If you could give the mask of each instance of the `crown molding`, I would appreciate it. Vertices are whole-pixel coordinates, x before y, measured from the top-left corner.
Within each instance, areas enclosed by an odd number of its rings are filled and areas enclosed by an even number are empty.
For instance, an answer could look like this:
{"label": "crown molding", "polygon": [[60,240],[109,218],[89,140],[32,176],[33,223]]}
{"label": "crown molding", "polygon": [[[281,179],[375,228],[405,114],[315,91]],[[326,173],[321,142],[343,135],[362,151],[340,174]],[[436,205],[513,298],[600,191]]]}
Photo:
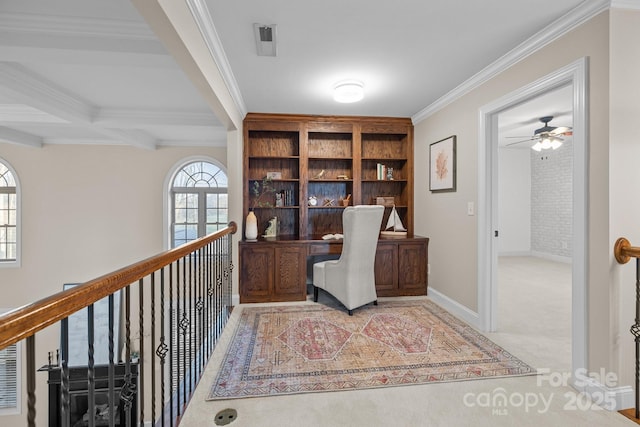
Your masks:
{"label": "crown molding", "polygon": [[224,80],[236,107],[243,117],[248,113],[242,97],[241,92],[233,73],[222,44],[216,30],[210,13],[204,0],[185,0],[208,48]]}
{"label": "crown molding", "polygon": [[202,140],[160,140],[157,145],[160,147],[205,147],[226,148],[227,145],[226,138],[221,140],[216,139]]}
{"label": "crown molding", "polygon": [[150,41],[157,41],[156,37],[148,27],[143,22],[95,18],[19,13],[0,13],[0,28],[3,32],[60,35],[76,37],[97,37],[115,39],[126,39]]}
{"label": "crown molding", "polygon": [[[412,121],[415,125],[426,119],[448,105],[472,91],[528,56],[569,32],[600,13],[608,9],[610,5],[610,0],[588,0],[570,11],[523,42],[494,62],[422,110],[412,116]],[[632,0],[615,0],[627,3]]]}
{"label": "crown molding", "polygon": [[618,9],[636,10],[640,10],[640,2],[637,0],[611,0],[611,8]]}

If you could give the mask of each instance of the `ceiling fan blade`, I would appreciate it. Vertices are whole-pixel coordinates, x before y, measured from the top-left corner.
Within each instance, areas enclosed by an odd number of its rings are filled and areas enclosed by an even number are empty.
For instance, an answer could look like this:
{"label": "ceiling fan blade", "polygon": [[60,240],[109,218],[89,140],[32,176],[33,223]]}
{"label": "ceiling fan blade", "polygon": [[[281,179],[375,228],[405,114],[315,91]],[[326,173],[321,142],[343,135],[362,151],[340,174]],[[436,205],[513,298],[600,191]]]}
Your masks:
{"label": "ceiling fan blade", "polygon": [[571,127],[567,127],[561,126],[563,127],[558,127],[549,132],[550,135],[554,135],[565,134],[565,132],[568,132],[572,130],[572,128]]}
{"label": "ceiling fan blade", "polygon": [[533,139],[528,135],[524,136],[507,136],[504,138],[508,139],[517,138],[521,139],[524,138],[528,138]]}
{"label": "ceiling fan blade", "polygon": [[524,140],[512,142],[505,145],[505,146],[509,146],[531,141],[535,139],[533,138],[529,138]]}

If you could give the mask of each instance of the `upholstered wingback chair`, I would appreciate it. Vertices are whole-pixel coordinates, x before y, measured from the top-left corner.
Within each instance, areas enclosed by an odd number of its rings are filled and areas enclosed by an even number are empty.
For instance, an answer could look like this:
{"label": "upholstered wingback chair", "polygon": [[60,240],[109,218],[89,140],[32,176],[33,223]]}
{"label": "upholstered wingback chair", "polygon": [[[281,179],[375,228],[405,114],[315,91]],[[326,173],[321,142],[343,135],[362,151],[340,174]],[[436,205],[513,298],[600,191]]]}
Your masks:
{"label": "upholstered wingback chair", "polygon": [[384,207],[376,205],[361,205],[345,208],[342,218],[343,224],[343,245],[340,259],[314,263],[313,270],[314,301],[318,301],[318,289],[321,288],[330,293],[347,308],[349,315],[353,315],[353,309],[372,302],[377,305],[377,296],[375,288],[374,265],[377,243],[384,211]]}

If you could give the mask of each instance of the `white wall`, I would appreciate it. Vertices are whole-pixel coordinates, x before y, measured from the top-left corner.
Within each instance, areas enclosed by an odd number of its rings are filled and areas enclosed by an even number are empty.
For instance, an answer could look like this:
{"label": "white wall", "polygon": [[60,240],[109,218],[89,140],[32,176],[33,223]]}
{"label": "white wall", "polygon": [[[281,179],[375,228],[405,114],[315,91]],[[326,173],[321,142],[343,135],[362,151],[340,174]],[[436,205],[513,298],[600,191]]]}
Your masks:
{"label": "white wall", "polygon": [[548,150],[537,152],[530,150],[531,164],[531,247],[533,254],[563,261],[570,261],[572,256],[573,188],[573,147],[571,139],[567,139],[562,146],[554,150]]}
{"label": "white wall", "polygon": [[498,251],[500,256],[529,255],[531,250],[531,149],[517,149],[501,148],[498,153],[499,171],[498,187],[499,211],[499,226],[500,234]]}

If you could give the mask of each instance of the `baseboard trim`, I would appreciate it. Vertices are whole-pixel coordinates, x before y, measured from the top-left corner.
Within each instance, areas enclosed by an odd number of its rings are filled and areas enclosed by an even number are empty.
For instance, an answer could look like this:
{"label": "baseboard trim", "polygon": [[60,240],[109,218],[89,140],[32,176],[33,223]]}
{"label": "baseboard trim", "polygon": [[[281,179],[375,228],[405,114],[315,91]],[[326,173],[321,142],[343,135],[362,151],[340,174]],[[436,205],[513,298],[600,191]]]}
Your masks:
{"label": "baseboard trim", "polygon": [[241,303],[240,302],[239,294],[232,294],[232,306],[237,306]]}
{"label": "baseboard trim", "polygon": [[635,407],[635,396],[633,387],[629,386],[609,387],[592,378],[577,378],[573,375],[569,383],[574,389],[586,395],[596,404],[609,411],[618,411],[632,407]]}
{"label": "baseboard trim", "polygon": [[532,251],[531,256],[537,257],[539,258],[562,263],[571,264],[572,262],[572,257],[561,256],[552,254],[544,253],[545,252]]}
{"label": "baseboard trim", "polygon": [[532,256],[531,251],[506,251],[504,252],[499,252],[498,255],[500,257],[523,257]]}
{"label": "baseboard trim", "polygon": [[482,329],[479,315],[465,306],[434,289],[430,287],[428,290],[428,295],[431,300],[449,312],[477,329]]}

